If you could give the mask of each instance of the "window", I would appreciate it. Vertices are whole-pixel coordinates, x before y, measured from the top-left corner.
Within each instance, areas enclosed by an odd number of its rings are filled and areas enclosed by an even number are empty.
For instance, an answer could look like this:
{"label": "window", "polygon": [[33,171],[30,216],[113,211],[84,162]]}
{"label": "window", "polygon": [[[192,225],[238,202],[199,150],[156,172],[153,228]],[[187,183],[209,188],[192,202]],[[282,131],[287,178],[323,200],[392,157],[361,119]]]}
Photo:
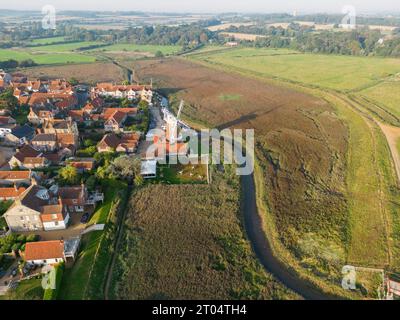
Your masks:
{"label": "window", "polygon": [[22,215],[20,218],[21,221],[24,221],[24,217]]}
{"label": "window", "polygon": [[60,222],[56,221],[54,222],[55,226],[58,226],[60,224],[58,223]]}

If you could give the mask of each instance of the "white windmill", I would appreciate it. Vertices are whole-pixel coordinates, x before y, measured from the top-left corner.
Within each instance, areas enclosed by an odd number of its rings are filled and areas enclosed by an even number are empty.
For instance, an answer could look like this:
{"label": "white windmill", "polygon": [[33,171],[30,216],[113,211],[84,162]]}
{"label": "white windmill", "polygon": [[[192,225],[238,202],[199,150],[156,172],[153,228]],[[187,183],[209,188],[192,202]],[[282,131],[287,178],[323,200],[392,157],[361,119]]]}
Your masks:
{"label": "white windmill", "polygon": [[178,112],[176,118],[171,112],[167,112],[165,115],[165,121],[166,121],[169,132],[169,136],[168,138],[171,145],[175,144],[179,139],[178,136],[178,126],[179,120],[184,106],[184,102],[182,99],[179,106]]}

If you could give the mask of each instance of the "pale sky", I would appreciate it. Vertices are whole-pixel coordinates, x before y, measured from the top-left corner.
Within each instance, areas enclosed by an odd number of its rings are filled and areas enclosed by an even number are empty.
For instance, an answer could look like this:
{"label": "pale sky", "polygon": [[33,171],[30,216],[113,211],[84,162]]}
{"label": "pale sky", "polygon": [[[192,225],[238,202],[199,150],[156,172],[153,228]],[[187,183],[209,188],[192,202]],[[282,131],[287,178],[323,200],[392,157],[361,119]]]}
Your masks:
{"label": "pale sky", "polygon": [[382,12],[391,13],[396,13],[400,12],[400,4],[399,0],[313,0],[277,0],[273,1],[269,0],[27,0],[11,1],[1,0],[0,9],[39,10],[45,5],[50,4],[55,6],[56,10],[89,10],[100,11],[104,10],[113,11],[132,11],[165,12],[201,12],[205,13],[226,12],[254,12],[258,13],[287,12],[291,13],[295,11],[302,13],[319,12],[336,13],[340,13],[345,5],[352,5],[356,8],[357,12],[364,13]]}

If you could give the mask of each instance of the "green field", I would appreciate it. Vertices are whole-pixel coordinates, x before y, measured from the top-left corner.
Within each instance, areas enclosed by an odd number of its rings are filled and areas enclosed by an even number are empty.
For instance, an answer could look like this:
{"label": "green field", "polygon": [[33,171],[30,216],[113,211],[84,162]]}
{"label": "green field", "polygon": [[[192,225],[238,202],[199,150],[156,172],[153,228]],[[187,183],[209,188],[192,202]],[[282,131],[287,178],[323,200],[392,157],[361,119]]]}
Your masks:
{"label": "green field", "polygon": [[[182,49],[180,46],[166,45],[145,45],[125,44],[116,44],[99,49],[101,50],[107,52],[119,52],[123,51],[130,52],[139,52],[150,53],[154,54],[159,51],[163,53],[165,55],[169,55],[174,54],[178,52]],[[94,49],[90,51],[95,51],[100,50],[98,49]]]}
{"label": "green field", "polygon": [[360,95],[380,107],[392,114],[400,120],[400,81],[387,81],[362,91],[358,93]]}
{"label": "green field", "polygon": [[330,55],[308,54],[301,54],[288,50],[260,49],[245,48],[241,49],[228,50],[221,52],[193,56],[194,59],[199,59],[210,63],[214,63],[226,66],[233,69],[242,69],[263,76],[277,77],[288,80],[337,90],[349,91],[363,88],[374,84],[380,80],[400,72],[400,59],[388,59]]}
{"label": "green field", "polygon": [[[35,47],[4,49],[0,49],[0,61],[12,59],[19,61],[31,59],[38,64],[43,65],[59,64],[78,63],[89,63],[94,62],[99,59],[95,53],[101,51],[107,53],[132,53],[136,52],[141,53],[149,53],[153,55],[159,51],[166,55],[173,55],[181,50],[180,46],[143,45],[125,44],[117,44],[108,46],[100,49],[100,48],[78,52],[79,47],[80,48],[104,44],[101,42],[94,42],[75,42],[62,44],[48,45],[43,45]],[[53,39],[54,42],[63,41],[63,37],[57,37],[57,38],[35,39],[32,43],[46,44]]]}
{"label": "green field", "polygon": [[83,42],[74,42],[62,44],[39,46],[31,49],[32,52],[48,52],[61,53],[70,52],[76,50],[80,48],[85,47],[104,44],[105,43],[99,42],[94,41],[92,42],[85,41]]}
{"label": "green field", "polygon": [[86,63],[95,62],[97,58],[93,56],[85,55],[77,53],[69,52],[71,53],[45,53],[41,54],[13,49],[0,49],[0,61],[12,59],[20,61],[31,59],[38,64],[44,64],[42,65],[53,64],[81,63]]}

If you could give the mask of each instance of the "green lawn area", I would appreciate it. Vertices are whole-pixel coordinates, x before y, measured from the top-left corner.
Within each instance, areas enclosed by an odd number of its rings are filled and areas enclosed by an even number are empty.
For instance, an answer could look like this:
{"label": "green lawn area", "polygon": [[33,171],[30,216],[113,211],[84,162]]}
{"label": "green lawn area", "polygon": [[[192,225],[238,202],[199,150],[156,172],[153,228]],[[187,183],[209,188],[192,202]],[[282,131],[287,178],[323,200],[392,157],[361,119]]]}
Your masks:
{"label": "green lawn area", "polygon": [[17,300],[42,300],[43,298],[44,290],[42,287],[42,280],[41,278],[37,279],[35,278],[31,278],[33,279],[25,280],[21,281],[18,286],[15,290],[11,291],[7,294],[6,299]]}
{"label": "green lawn area", "polygon": [[[180,46],[168,45],[146,45],[126,44],[115,44],[99,49],[101,50],[105,50],[107,52],[118,52],[122,51],[133,52],[137,51],[138,52],[143,52],[155,54],[157,51],[161,51],[164,55],[169,55],[174,54],[178,52],[182,49]],[[100,50],[98,49],[93,49],[93,51],[95,51]]]}
{"label": "green lawn area", "polygon": [[286,50],[244,48],[246,49],[237,49],[194,56],[192,58],[222,65],[234,70],[237,70],[257,75],[277,77],[288,80],[333,89],[347,91],[363,88],[367,86],[372,85],[381,79],[400,72],[400,59],[379,58],[371,57],[360,57],[314,54],[294,54],[294,51]]}
{"label": "green lawn area", "polygon": [[[103,240],[108,241],[110,237],[104,238],[105,231],[95,231],[83,236],[79,255],[72,269],[66,269],[63,278],[60,292],[57,299],[64,300],[77,300],[88,299],[88,292],[94,285],[90,283],[93,276],[98,281],[98,275],[101,278],[96,285],[102,286],[103,279],[100,274],[104,272],[110,258],[109,252],[102,254],[101,246]],[[96,211],[90,220],[89,224],[104,223],[108,221],[110,210],[112,208],[113,202],[117,197],[118,192],[126,189],[126,184],[116,181],[109,181],[105,193],[105,201]],[[97,288],[99,292],[104,288]],[[96,271],[92,273],[93,268],[96,268]]]}
{"label": "green lawn area", "polygon": [[157,179],[153,180],[149,180],[150,183],[154,182],[158,183],[177,184],[202,184],[207,183],[207,170],[206,165],[183,165],[180,164],[176,165],[160,165],[157,170],[158,170]]}

